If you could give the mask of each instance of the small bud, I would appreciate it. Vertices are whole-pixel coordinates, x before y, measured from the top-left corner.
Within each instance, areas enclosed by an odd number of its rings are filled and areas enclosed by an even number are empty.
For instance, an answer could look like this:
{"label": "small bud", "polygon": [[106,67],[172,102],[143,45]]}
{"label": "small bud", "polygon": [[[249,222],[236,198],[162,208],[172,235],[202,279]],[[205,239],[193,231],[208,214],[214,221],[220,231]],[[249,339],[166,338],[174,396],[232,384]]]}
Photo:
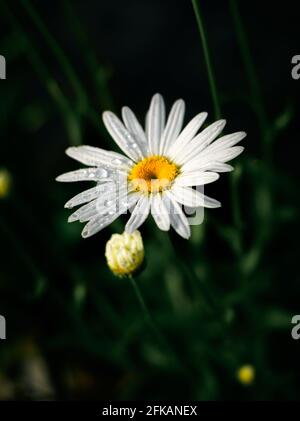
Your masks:
{"label": "small bud", "polygon": [[138,270],[143,262],[144,258],[144,248],[141,234],[137,230],[131,234],[125,232],[122,234],[113,234],[111,238],[106,245],[105,254],[109,268],[116,275],[121,277],[124,276],[129,276]]}
{"label": "small bud", "polygon": [[253,366],[251,365],[244,365],[240,367],[237,372],[237,378],[241,384],[246,385],[250,385],[254,382],[255,376],[255,370]]}
{"label": "small bud", "polygon": [[9,172],[5,169],[0,169],[0,199],[2,199],[8,196],[10,190],[11,184],[11,176]]}

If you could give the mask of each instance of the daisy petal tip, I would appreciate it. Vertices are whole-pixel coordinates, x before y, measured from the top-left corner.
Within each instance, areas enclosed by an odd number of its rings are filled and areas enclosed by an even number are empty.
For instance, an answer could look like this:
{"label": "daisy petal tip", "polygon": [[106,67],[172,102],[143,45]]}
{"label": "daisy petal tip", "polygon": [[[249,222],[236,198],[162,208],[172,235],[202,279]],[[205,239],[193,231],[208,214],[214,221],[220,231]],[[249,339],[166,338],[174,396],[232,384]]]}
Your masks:
{"label": "daisy petal tip", "polygon": [[186,240],[189,240],[191,235],[190,231],[189,233],[181,233],[181,237]]}
{"label": "daisy petal tip", "polygon": [[76,221],[77,219],[77,217],[73,214],[69,216],[67,221],[69,222],[67,223],[71,223]]}
{"label": "daisy petal tip", "polygon": [[208,112],[204,111],[200,113],[196,116],[194,117],[201,122],[201,123],[205,121],[208,116]]}
{"label": "daisy petal tip", "polygon": [[107,110],[103,112],[102,115],[102,120],[105,122],[109,120],[113,115],[114,114],[110,111]]}
{"label": "daisy petal tip", "polygon": [[89,230],[86,228],[84,228],[81,233],[82,238],[84,238],[84,239],[89,237],[90,235]]}
{"label": "daisy petal tip", "polygon": [[121,109],[122,116],[125,112],[126,114],[129,110],[129,113],[131,111],[129,107],[127,106],[123,106]]}
{"label": "daisy petal tip", "polygon": [[74,154],[74,151],[75,153],[78,149],[78,147],[72,146],[73,147],[69,147],[65,150],[65,154],[70,157],[73,158]]}

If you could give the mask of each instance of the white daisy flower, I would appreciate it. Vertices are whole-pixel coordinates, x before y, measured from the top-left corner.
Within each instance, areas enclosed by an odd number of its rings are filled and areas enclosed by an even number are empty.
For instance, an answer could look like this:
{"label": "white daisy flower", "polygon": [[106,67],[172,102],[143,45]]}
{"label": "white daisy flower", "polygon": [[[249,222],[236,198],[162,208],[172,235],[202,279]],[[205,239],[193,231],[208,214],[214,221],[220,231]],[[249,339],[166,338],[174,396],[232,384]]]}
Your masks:
{"label": "white daisy flower", "polygon": [[247,135],[244,131],[223,136],[216,140],[224,128],[226,120],[219,120],[197,133],[207,117],[207,112],[202,112],[194,117],[182,131],[185,108],[183,99],[176,100],[166,120],[165,106],[161,94],[155,94],[152,99],[146,118],[145,131],[129,107],[122,107],[123,122],[114,114],[108,110],[103,113],[103,121],[109,133],[125,155],[90,146],[69,147],[65,154],[90,167],[63,174],[56,181],[70,182],[87,180],[97,182],[96,186],[77,195],[67,202],[65,207],[69,208],[86,203],[69,217],[69,222],[77,221],[87,222],[82,233],[82,237],[88,237],[98,232],[113,222],[116,218],[130,209],[132,212],[124,230],[130,234],[140,227],[150,213],[161,230],[168,231],[171,225],[179,235],[186,239],[190,237],[190,226],[181,206],[215,208],[220,206],[220,202],[207,196],[192,187],[203,186],[218,179],[219,173],[230,171],[234,168],[226,163],[240,154],[244,148],[235,145]]}

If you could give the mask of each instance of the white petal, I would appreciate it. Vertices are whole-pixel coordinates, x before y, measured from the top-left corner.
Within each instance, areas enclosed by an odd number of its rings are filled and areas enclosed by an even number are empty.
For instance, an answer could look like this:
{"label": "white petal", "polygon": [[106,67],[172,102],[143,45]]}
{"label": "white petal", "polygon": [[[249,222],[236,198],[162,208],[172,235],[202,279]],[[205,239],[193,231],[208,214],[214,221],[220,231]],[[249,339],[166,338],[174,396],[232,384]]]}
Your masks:
{"label": "white petal", "polygon": [[93,218],[98,215],[104,215],[107,213],[115,213],[120,205],[127,200],[128,192],[125,185],[121,190],[117,190],[116,187],[112,190],[108,190],[104,192],[94,200],[78,209],[69,217],[68,222],[73,222],[79,220],[83,222]]}
{"label": "white petal", "polygon": [[229,161],[237,156],[243,152],[244,147],[239,146],[235,146],[230,148],[210,152],[206,150],[199,154],[199,156],[193,159],[192,159],[182,166],[181,171],[192,171],[203,168],[208,169],[212,171],[216,171],[221,172],[231,171],[233,168],[229,165],[223,164],[228,161]]}
{"label": "white petal", "polygon": [[160,94],[155,94],[152,98],[149,111],[148,122],[148,137],[149,153],[154,155],[159,153],[159,147],[162,134],[164,129],[165,123],[165,107],[163,99]]}
{"label": "white petal", "polygon": [[97,166],[104,165],[119,169],[127,169],[133,165],[133,161],[122,155],[118,153],[110,151],[106,151],[99,148],[86,145],[75,147],[70,147],[66,150],[66,154],[72,158],[86,165],[91,166]]}
{"label": "white petal", "polygon": [[205,164],[202,168],[206,170],[218,172],[220,173],[225,172],[229,172],[233,170],[234,169],[231,165],[224,163],[223,163],[216,161],[212,161]]}
{"label": "white petal", "polygon": [[209,148],[210,152],[218,149],[223,149],[228,148],[233,146],[239,142],[246,137],[246,133],[244,132],[238,132],[230,134],[221,137],[212,143],[210,147]]}
{"label": "white petal", "polygon": [[142,127],[138,121],[135,115],[129,107],[123,107],[122,110],[122,117],[126,127],[130,133],[132,133],[135,138],[138,142],[140,148],[144,156],[148,155],[147,154],[148,148],[148,144],[146,136],[144,131]]}
{"label": "white petal", "polygon": [[97,199],[94,199],[94,200],[85,205],[80,207],[79,209],[74,212],[69,216],[68,221],[70,223],[81,219],[87,217],[87,221],[88,220],[92,217],[97,215]]}
{"label": "white petal", "polygon": [[240,146],[235,146],[230,148],[224,149],[222,149],[215,151],[206,150],[202,152],[196,160],[200,163],[205,163],[205,162],[214,160],[219,162],[223,162],[224,163],[233,159],[244,151],[244,147]]}
{"label": "white petal", "polygon": [[146,219],[149,214],[150,208],[150,201],[148,197],[143,195],[144,196],[141,196],[132,213],[125,227],[125,231],[130,234],[132,233],[140,227]]}
{"label": "white petal", "polygon": [[164,231],[168,231],[170,227],[170,219],[168,211],[164,205],[162,198],[160,194],[152,194],[151,197],[151,213],[159,229],[163,230]]}
{"label": "white petal", "polygon": [[192,138],[193,138],[204,122],[207,117],[207,112],[202,112],[194,117],[183,130],[175,141],[168,150],[167,155],[172,159],[173,159],[180,155],[181,151],[183,151],[189,143]]}
{"label": "white petal", "polygon": [[115,214],[107,215],[99,217],[99,216],[89,221],[85,226],[81,234],[83,238],[87,238],[95,234],[103,229],[109,225],[116,219],[118,218],[119,214],[117,213]]}
{"label": "white petal", "polygon": [[[146,113],[145,120],[145,132],[147,140],[148,143],[149,135],[149,109]],[[149,149],[149,144],[148,146],[148,151]]]}
{"label": "white petal", "polygon": [[163,156],[172,144],[177,138],[182,128],[185,110],[185,104],[183,100],[179,99],[174,103],[170,112],[168,118],[164,131],[162,135],[160,146],[160,154]]}
{"label": "white petal", "polygon": [[169,194],[174,196],[175,200],[184,205],[192,208],[199,207],[204,207],[213,208],[220,207],[221,203],[214,199],[210,198],[202,193],[189,187],[174,186]]}
{"label": "white petal", "polygon": [[176,162],[181,165],[185,163],[193,158],[197,156],[217,137],[222,131],[226,123],[226,120],[219,120],[209,126],[205,129],[189,142],[184,151],[179,154],[176,159]]}
{"label": "white petal", "polygon": [[174,200],[174,196],[170,195],[170,191],[165,191],[162,197],[164,204],[169,211],[170,222],[175,231],[181,236],[187,240],[190,236],[190,227],[188,221],[181,208],[179,204]]}
{"label": "white petal", "polygon": [[109,190],[113,190],[115,188],[115,184],[112,182],[107,182],[109,183],[100,184],[95,187],[92,188],[84,191],[78,194],[72,198],[65,204],[65,208],[73,208],[73,207],[90,201],[96,198],[102,193],[104,193]]}
{"label": "white petal", "polygon": [[188,172],[180,174],[175,180],[174,185],[175,186],[195,186],[204,185],[215,181],[219,178],[219,174],[218,174],[214,172],[205,172],[202,170],[197,170],[199,171]]}
{"label": "white petal", "polygon": [[56,178],[56,181],[63,182],[68,182],[89,181],[103,181],[112,179],[116,179],[117,177],[123,175],[116,170],[103,167],[103,168],[98,167],[96,168],[89,168],[81,169],[69,172],[61,175]]}
{"label": "white petal", "polygon": [[102,215],[97,216],[88,222],[85,226],[82,232],[82,237],[86,238],[91,236],[100,231],[107,226],[113,222],[117,217],[126,212],[129,207],[131,206],[138,200],[139,196],[136,194],[132,194],[128,196],[128,200],[119,206],[116,212],[109,213]]}
{"label": "white petal", "polygon": [[103,114],[103,121],[108,131],[112,137],[125,154],[131,158],[132,160],[137,161],[143,158],[143,155],[138,144],[138,142],[132,134],[127,130],[123,124],[116,115],[109,111],[105,111]]}

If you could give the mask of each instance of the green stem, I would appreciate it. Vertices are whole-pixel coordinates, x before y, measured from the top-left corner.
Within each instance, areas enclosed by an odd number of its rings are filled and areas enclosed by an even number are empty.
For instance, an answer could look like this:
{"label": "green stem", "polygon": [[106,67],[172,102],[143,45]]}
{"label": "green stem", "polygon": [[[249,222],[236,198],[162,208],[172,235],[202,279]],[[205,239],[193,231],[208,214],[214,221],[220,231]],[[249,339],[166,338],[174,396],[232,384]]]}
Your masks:
{"label": "green stem", "polygon": [[69,136],[70,144],[76,146],[81,143],[81,127],[80,122],[74,112],[69,102],[63,93],[57,81],[52,76],[47,67],[40,58],[37,49],[32,40],[24,30],[14,15],[10,10],[7,5],[2,2],[0,5],[2,13],[6,16],[8,20],[25,42],[26,50],[26,56],[31,64],[40,80],[44,85],[50,97],[58,107],[65,125],[67,133]]}
{"label": "green stem", "polygon": [[134,290],[139,303],[143,312],[143,313],[145,320],[153,331],[155,331],[156,335],[160,336],[160,332],[158,335],[158,331],[155,324],[152,319],[152,318],[143,298],[140,290],[135,280],[132,275],[129,278]]}
{"label": "green stem", "polygon": [[28,253],[26,248],[16,236],[14,232],[7,223],[0,218],[0,229],[8,239],[15,250],[20,259],[29,270],[36,281],[43,279],[47,278],[44,276],[36,265],[32,258]]}
{"label": "green stem", "polygon": [[[71,4],[70,0],[63,0],[63,8],[66,19],[66,21],[75,37],[78,44],[85,58],[84,63],[88,67],[91,77],[94,81],[96,90],[99,97],[99,101],[102,109],[107,109],[114,110],[114,102],[108,86],[108,78],[109,80],[108,72],[105,66],[99,63],[93,44],[86,30],[76,12],[76,8],[73,3]],[[99,121],[97,123],[99,126]]]}
{"label": "green stem", "polygon": [[[246,73],[247,78],[250,89],[251,100],[252,106],[256,114],[258,120],[262,142],[262,155],[268,171],[270,170],[272,159],[271,143],[273,134],[269,123],[267,113],[263,99],[262,91],[258,79],[256,70],[250,49],[249,44],[242,20],[239,11],[238,5],[236,0],[229,0],[230,8],[234,23],[240,50]],[[256,260],[258,264],[258,258],[262,255],[264,246],[267,241],[269,233],[271,229],[271,223],[272,219],[269,211],[261,220],[258,232],[252,250],[249,252],[253,255],[257,256]],[[270,202],[272,202],[272,187],[269,178],[269,174],[267,174],[262,180],[266,193],[270,198]],[[258,247],[258,251],[254,250]],[[271,204],[268,208],[271,209]],[[265,235],[261,233],[267,233]]]}
{"label": "green stem", "polygon": [[141,307],[144,317],[145,321],[154,333],[158,341],[167,351],[173,355],[174,361],[182,371],[186,373],[190,372],[190,370],[181,360],[181,359],[169,344],[167,340],[158,328],[152,317],[146,304],[144,300],[140,290],[135,280],[132,275],[129,278],[135,292],[138,301]]}
{"label": "green stem", "polygon": [[212,67],[208,46],[205,30],[201,14],[198,0],[192,0],[192,3],[196,19],[199,32],[203,50],[205,63],[206,65],[209,83],[213,102],[215,115],[216,119],[219,119],[221,115],[220,102],[217,93],[216,83]]}
{"label": "green stem", "polygon": [[241,257],[243,253],[243,247],[242,232],[241,234],[242,228],[242,220],[240,204],[239,199],[239,183],[241,167],[238,165],[235,170],[230,176],[231,192],[231,200],[233,216],[233,223],[236,231],[237,239],[236,237],[237,242],[235,250],[238,257]]}
{"label": "green stem", "polygon": [[267,117],[264,105],[263,98],[258,80],[254,63],[251,54],[249,44],[244,28],[236,0],[230,0],[230,8],[234,23],[236,32],[241,54],[245,69],[250,89],[250,93],[252,100],[253,105],[257,114],[262,132],[266,132],[267,126],[268,126]]}
{"label": "green stem", "polygon": [[70,81],[76,93],[78,99],[79,111],[82,113],[86,112],[88,105],[87,97],[84,89],[73,67],[61,48],[56,40],[51,34],[42,20],[31,4],[29,0],[22,0],[22,4],[25,9],[32,20],[44,38],[46,42],[61,65],[66,75]]}

